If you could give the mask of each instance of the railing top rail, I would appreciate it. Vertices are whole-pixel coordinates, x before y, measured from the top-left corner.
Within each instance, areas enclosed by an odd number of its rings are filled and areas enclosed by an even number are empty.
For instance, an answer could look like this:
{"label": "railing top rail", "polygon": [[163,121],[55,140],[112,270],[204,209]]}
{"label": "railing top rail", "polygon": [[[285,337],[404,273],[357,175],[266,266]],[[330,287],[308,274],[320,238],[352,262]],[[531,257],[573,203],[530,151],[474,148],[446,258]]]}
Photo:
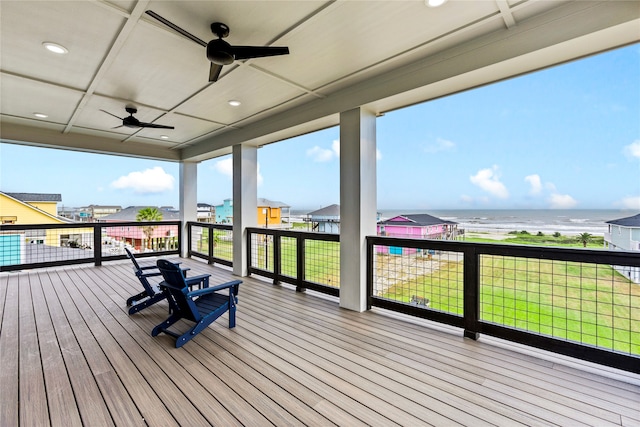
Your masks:
{"label": "railing top rail", "polygon": [[194,221],[188,221],[187,224],[189,226],[197,226],[205,228],[209,228],[227,230],[232,230],[233,226],[229,224],[208,223],[204,222]]}
{"label": "railing top rail", "polygon": [[247,230],[249,233],[253,233],[283,236],[290,237],[305,239],[330,241],[340,242],[340,235],[331,233],[323,233],[303,231],[299,231],[278,229],[274,229],[255,227],[248,227]]}
{"label": "railing top rail", "polygon": [[535,246],[512,244],[488,243],[403,238],[383,236],[367,236],[367,242],[371,245],[397,246],[420,249],[432,249],[456,252],[471,252],[479,254],[507,256],[530,258],[593,263],[615,264],[619,263],[631,266],[640,266],[640,252],[614,251],[603,249],[571,248],[563,247]]}
{"label": "railing top rail", "polygon": [[14,231],[40,229],[54,229],[77,228],[94,228],[99,227],[106,228],[110,227],[143,226],[180,225],[182,221],[176,220],[169,221],[146,221],[142,222],[134,221],[104,222],[85,222],[71,223],[31,224],[5,224],[0,226],[0,230],[5,231]]}

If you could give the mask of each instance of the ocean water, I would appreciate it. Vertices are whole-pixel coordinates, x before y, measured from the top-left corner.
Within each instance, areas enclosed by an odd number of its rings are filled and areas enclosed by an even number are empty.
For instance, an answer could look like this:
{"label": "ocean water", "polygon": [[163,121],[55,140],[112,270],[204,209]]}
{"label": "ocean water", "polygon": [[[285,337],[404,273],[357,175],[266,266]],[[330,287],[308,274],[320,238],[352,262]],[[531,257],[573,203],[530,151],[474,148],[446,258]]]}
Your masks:
{"label": "ocean water", "polygon": [[459,223],[458,227],[470,231],[498,232],[521,231],[525,230],[533,234],[540,232],[547,234],[558,232],[564,235],[574,235],[584,233],[601,236],[608,231],[608,221],[635,215],[635,211],[588,209],[554,210],[533,210],[521,209],[505,210],[501,209],[491,210],[475,210],[384,210],[380,211],[383,220],[400,214],[425,213]]}

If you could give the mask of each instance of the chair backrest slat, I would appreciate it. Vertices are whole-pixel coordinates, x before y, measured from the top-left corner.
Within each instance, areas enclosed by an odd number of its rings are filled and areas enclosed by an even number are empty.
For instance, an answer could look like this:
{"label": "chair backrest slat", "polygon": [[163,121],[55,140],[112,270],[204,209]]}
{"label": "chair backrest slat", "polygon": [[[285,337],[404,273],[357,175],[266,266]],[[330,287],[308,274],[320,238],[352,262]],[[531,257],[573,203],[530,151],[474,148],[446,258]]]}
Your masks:
{"label": "chair backrest slat", "polygon": [[170,295],[169,302],[172,306],[173,310],[179,310],[182,316],[193,321],[199,321],[201,317],[193,301],[187,297],[189,289],[182,272],[179,266],[167,260],[161,259],[157,261],[157,265],[164,279],[161,285]]}

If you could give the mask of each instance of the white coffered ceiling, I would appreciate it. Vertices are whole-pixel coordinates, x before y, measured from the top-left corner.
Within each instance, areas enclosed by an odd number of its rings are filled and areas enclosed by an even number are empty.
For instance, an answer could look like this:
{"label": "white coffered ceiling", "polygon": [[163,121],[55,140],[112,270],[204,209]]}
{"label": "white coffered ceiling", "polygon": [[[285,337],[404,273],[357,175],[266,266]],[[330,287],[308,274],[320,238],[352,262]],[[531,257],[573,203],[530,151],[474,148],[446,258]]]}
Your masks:
{"label": "white coffered ceiling", "polygon": [[[640,40],[640,2],[632,1],[450,0],[439,8],[427,7],[424,1],[108,1],[1,1],[0,6],[0,136],[4,141],[175,160],[201,160],[229,153],[232,145],[242,143],[261,145],[337,124],[339,112],[361,106],[380,113]],[[214,38],[209,27],[213,21],[225,22],[232,29],[227,41],[233,45],[289,46],[290,55],[239,61],[224,67],[219,81],[208,83],[208,63],[204,48],[146,15],[146,9],[155,12],[206,42]],[[174,126],[175,130],[116,128],[121,121],[99,110],[105,110],[124,118],[127,104],[136,105],[138,120]],[[61,56],[49,52],[41,44],[48,41],[63,45],[70,52]],[[231,99],[241,101],[238,107],[228,105]],[[45,119],[33,117],[36,112],[47,114]]]}

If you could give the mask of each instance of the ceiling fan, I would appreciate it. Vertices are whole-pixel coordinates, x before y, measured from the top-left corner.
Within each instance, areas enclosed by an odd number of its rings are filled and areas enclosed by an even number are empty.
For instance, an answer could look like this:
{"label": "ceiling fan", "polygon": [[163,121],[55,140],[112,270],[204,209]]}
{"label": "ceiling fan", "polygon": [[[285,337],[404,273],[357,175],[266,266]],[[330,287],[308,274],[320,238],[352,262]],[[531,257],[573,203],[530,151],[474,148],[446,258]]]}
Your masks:
{"label": "ceiling fan", "polygon": [[122,120],[122,125],[112,128],[114,129],[122,127],[137,128],[148,128],[171,129],[176,129],[172,126],[169,126],[151,123],[141,122],[132,115],[137,113],[137,108],[130,106],[126,106],[125,109],[130,115],[128,117],[122,118],[105,110],[99,110],[121,120]]}
{"label": "ceiling fan", "polygon": [[211,63],[209,73],[209,82],[214,82],[218,80],[223,65],[229,65],[235,60],[282,55],[290,54],[288,47],[252,46],[233,46],[221,39],[228,37],[230,30],[225,23],[215,22],[211,24],[211,31],[219,38],[211,40],[207,43],[167,20],[151,10],[147,10],[145,13],[186,37],[206,48],[206,56]]}

